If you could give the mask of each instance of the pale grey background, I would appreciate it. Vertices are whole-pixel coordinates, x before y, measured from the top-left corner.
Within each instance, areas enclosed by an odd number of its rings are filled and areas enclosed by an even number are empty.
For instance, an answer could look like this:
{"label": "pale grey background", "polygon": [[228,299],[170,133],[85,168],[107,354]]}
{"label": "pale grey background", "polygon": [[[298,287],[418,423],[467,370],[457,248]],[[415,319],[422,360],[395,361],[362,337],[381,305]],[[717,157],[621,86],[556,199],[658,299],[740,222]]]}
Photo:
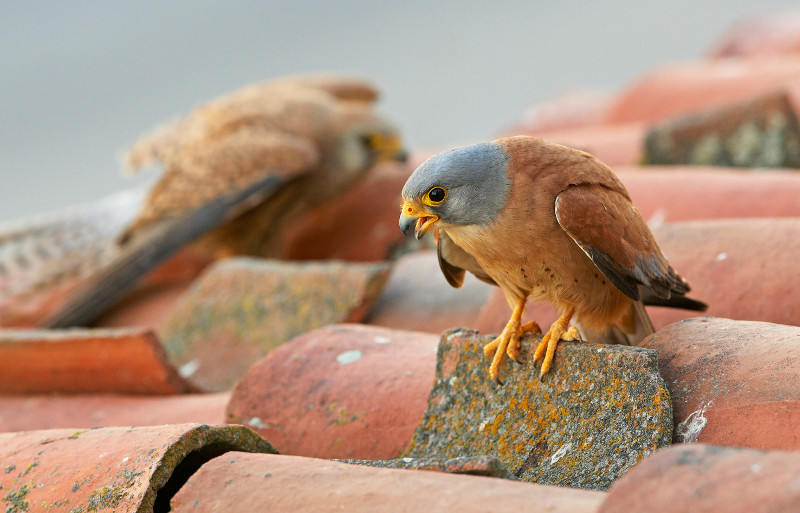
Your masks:
{"label": "pale grey background", "polygon": [[438,147],[487,138],[519,117],[525,107],[573,88],[618,89],[657,64],[702,57],[727,28],[746,15],[791,7],[796,1],[692,0],[517,1],[497,2],[413,0],[386,2],[361,0],[177,1],[39,1],[33,2],[0,2],[0,221],[96,198],[139,182],[120,177],[119,152],[152,126],[186,111],[201,102],[246,84],[285,74],[324,70],[352,72],[374,79],[385,91],[381,108],[401,126],[411,147]]}

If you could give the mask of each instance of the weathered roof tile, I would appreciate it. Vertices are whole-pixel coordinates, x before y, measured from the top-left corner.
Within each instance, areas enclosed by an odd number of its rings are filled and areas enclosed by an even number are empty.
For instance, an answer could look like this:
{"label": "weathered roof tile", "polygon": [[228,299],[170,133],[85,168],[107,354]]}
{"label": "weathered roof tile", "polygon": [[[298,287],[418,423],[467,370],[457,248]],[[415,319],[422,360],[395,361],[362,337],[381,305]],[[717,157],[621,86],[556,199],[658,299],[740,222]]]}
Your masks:
{"label": "weathered roof tile", "polygon": [[666,165],[686,164],[724,166],[742,168],[800,168],[800,127],[798,123],[797,109],[800,96],[800,76],[792,84],[742,101],[698,112],[667,119],[655,125],[648,131],[644,145],[645,154],[644,161],[654,165]]}
{"label": "weathered roof tile", "polygon": [[800,454],[795,452],[763,451],[729,448],[700,444],[674,446],[658,452],[644,460],[613,485],[600,509],[601,513],[628,513],[641,512],[656,513],[679,512],[708,513],[714,512],[745,513],[787,512],[800,510],[800,488],[797,483],[800,476]]}
{"label": "weathered roof tile", "polygon": [[308,332],[275,349],[252,367],[235,386],[228,410],[228,421],[247,424],[272,442],[282,453],[327,458],[387,459],[397,457],[406,447],[423,412],[433,378],[438,337],[434,335],[358,325],[336,325]]}
{"label": "weathered roof tile", "polygon": [[565,342],[560,343],[550,372],[540,382],[538,367],[532,364],[531,355],[539,339],[529,337],[522,340],[520,364],[506,359],[500,369],[503,385],[488,377],[488,361],[482,349],[493,337],[479,336],[469,331],[453,331],[444,335],[439,348],[436,380],[428,401],[428,407],[406,455],[417,458],[429,456],[444,458],[485,455],[498,457],[519,479],[540,483],[604,490],[628,468],[655,449],[670,443],[672,436],[672,410],[666,385],[658,373],[655,351],[638,348]]}
{"label": "weathered roof tile", "polygon": [[149,395],[84,394],[74,395],[51,394],[35,395],[0,395],[0,432],[64,428],[87,428],[99,426],[123,426],[134,425],[141,426],[190,423],[221,424],[225,422],[225,411],[230,393],[212,394],[190,394],[157,396]]}
{"label": "weathered roof tile", "polygon": [[204,464],[175,496],[171,503],[174,511],[198,513],[223,511],[232,513],[257,511],[328,512],[345,510],[351,512],[395,511],[400,512],[431,511],[457,511],[463,513],[494,511],[547,511],[555,513],[594,513],[605,496],[602,492],[561,488],[492,478],[419,471],[377,468],[292,456],[240,454],[230,453]]}
{"label": "weathered roof tile", "polygon": [[759,448],[793,450],[800,447],[800,433],[797,429],[797,422],[800,417],[800,390],[797,385],[800,380],[800,327],[716,318],[698,318],[670,325],[645,340],[641,346],[657,350],[660,371],[670,389],[674,411],[675,437],[677,442],[701,442]]}
{"label": "weathered roof tile", "polygon": [[339,322],[356,322],[361,320],[382,290],[389,275],[390,265],[386,263],[354,264],[334,262],[290,263],[272,260],[235,258],[217,262],[198,279],[174,309],[161,331],[167,353],[186,378],[205,390],[220,391],[229,389],[251,365],[273,348],[299,334],[315,328]]}
{"label": "weathered roof tile", "polygon": [[193,424],[180,424],[165,426],[134,428],[122,427],[82,430],[50,430],[0,434],[0,504],[5,504],[7,513],[30,511],[57,511],[86,512],[106,510],[118,512],[167,511],[170,498],[195,469],[208,460],[229,451],[275,452],[270,445],[251,431],[241,426],[212,426]]}
{"label": "weathered roof tile", "polygon": [[448,285],[439,267],[435,251],[424,250],[405,255],[397,260],[385,289],[365,318],[364,323],[394,328],[439,334],[443,331],[458,326],[470,326],[479,314],[490,294],[496,288],[477,280],[471,273],[467,275],[461,288],[456,289]]}
{"label": "weathered roof tile", "polygon": [[0,330],[0,393],[35,393],[62,392],[66,393],[107,392],[142,394],[172,394],[195,390],[192,385],[180,377],[167,360],[163,349],[154,333],[144,329],[111,329],[105,330],[74,329],[70,330]]}

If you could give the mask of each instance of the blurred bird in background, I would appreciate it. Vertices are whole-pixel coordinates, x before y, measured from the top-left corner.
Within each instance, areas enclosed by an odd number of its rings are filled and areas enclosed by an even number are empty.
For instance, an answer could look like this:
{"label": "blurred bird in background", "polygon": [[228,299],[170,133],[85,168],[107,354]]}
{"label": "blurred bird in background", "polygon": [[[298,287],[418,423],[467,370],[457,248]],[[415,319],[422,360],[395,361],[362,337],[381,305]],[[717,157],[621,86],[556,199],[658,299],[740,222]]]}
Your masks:
{"label": "blurred bird in background", "polygon": [[375,163],[406,159],[398,130],[373,108],[379,92],[371,83],[350,76],[314,75],[284,78],[245,87],[199,107],[181,119],[158,128],[138,141],[125,156],[125,167],[132,171],[154,164],[163,164],[163,176],[148,190],[129,191],[65,211],[0,225],[0,325],[54,327],[85,325],[125,293],[148,272],[190,242],[195,259],[201,261],[236,255],[281,257],[286,230],[308,210],[336,198],[359,180]]}

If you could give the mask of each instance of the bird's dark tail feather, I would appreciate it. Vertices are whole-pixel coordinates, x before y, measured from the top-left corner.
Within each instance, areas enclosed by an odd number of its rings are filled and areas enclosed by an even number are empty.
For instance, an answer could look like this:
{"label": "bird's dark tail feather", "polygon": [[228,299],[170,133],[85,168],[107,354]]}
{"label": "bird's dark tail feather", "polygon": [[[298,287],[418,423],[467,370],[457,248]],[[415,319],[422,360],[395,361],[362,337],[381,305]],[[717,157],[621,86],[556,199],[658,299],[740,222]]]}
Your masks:
{"label": "bird's dark tail feather", "polygon": [[42,323],[42,327],[61,328],[86,325],[112,305],[135,285],[142,276],[187,244],[229,219],[241,213],[241,209],[248,205],[256,198],[263,200],[273,194],[286,181],[274,176],[270,176],[243,189],[217,199],[183,215],[168,219],[150,228],[139,238],[133,239],[123,249],[117,258],[90,280],[85,287]]}
{"label": "bird's dark tail feather", "polygon": [[709,306],[705,303],[685,296],[685,295],[673,293],[669,299],[665,299],[657,296],[651,291],[647,289],[640,289],[642,302],[648,306],[659,306],[696,311],[706,311]]}

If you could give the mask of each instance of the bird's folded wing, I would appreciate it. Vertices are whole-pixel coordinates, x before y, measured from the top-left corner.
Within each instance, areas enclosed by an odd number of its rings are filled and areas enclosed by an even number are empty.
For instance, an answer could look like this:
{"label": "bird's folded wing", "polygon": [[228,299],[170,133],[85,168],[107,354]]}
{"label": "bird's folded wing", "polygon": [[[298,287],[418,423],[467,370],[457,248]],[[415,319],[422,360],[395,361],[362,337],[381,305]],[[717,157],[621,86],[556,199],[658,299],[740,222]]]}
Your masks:
{"label": "bird's folded wing", "polygon": [[311,169],[319,162],[320,155],[316,147],[305,138],[258,127],[244,127],[225,137],[203,142],[195,146],[188,146],[170,156],[165,162],[166,169],[162,178],[152,188],[136,219],[120,238],[123,242],[129,240],[142,228],[164,218],[181,215],[234,192],[245,189],[272,175],[283,180]]}
{"label": "bird's folded wing", "polygon": [[352,76],[329,74],[315,74],[292,76],[270,81],[267,86],[276,87],[286,86],[293,87],[306,87],[320,90],[328,93],[340,100],[372,102],[376,101],[379,95],[378,88],[367,80]]}
{"label": "bird's folded wing", "polygon": [[442,272],[450,285],[456,288],[460,288],[463,284],[465,271],[469,271],[480,280],[495,286],[496,283],[483,269],[477,261],[473,257],[454,242],[444,230],[440,230],[437,245],[437,253],[439,265]]}
{"label": "bird's folded wing", "polygon": [[689,290],[683,281],[670,267],[641,215],[629,199],[619,192],[597,184],[571,185],[557,196],[555,204],[556,217],[561,227],[592,260],[601,272],[620,290],[634,300],[640,300],[639,285],[649,288],[659,297],[669,298],[673,290],[677,292]]}

